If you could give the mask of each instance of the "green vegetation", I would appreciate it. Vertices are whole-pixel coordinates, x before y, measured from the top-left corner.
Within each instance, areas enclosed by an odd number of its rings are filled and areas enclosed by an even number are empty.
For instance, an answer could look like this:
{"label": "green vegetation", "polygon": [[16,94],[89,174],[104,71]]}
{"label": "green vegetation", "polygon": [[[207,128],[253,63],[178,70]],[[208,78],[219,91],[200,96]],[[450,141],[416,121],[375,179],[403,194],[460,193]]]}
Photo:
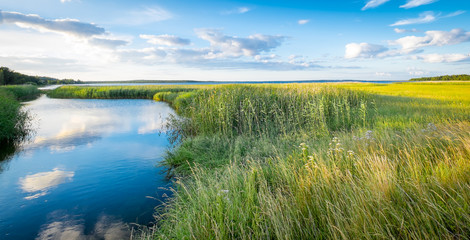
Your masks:
{"label": "green vegetation", "polygon": [[[180,115],[169,120],[170,136],[179,143],[167,156],[163,163],[174,177],[177,188],[172,199],[158,210],[159,224],[147,238],[166,239],[414,239],[470,239],[470,106],[469,83],[404,83],[400,84],[311,84],[237,85],[188,87],[164,86],[154,93],[153,99],[171,103]],[[60,88],[55,92],[77,96],[103,97],[96,94],[77,95],[77,92],[89,92],[81,88]]]}
{"label": "green vegetation", "polygon": [[6,87],[0,87],[0,143],[3,149],[4,146],[14,144],[19,141],[20,141],[26,137],[30,131],[29,126],[29,116],[27,112],[21,110],[20,100],[32,100],[40,94],[39,90],[33,86],[8,86]]}
{"label": "green vegetation", "polygon": [[34,85],[60,84],[71,84],[82,83],[79,80],[65,79],[60,80],[58,79],[47,77],[29,76],[24,74],[18,73],[6,67],[0,67],[0,85],[21,85],[25,84]]}
{"label": "green vegetation", "polygon": [[432,77],[413,78],[408,81],[470,81],[470,75],[462,74],[460,75],[448,75]]}
{"label": "green vegetation", "polygon": [[168,86],[148,85],[146,86],[99,86],[95,87],[77,86],[64,86],[47,92],[47,96],[55,98],[71,98],[94,99],[118,99],[122,98],[137,99],[152,99],[156,93],[163,92],[185,92],[194,90],[195,88],[191,86]]}

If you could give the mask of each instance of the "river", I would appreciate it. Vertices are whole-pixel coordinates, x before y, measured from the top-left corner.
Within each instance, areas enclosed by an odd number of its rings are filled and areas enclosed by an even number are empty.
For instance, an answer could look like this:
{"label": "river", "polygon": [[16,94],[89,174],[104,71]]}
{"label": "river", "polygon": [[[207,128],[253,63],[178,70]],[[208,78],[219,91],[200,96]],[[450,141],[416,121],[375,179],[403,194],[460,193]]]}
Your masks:
{"label": "river", "polygon": [[27,103],[24,107],[34,116],[33,125],[36,133],[15,153],[7,159],[0,161],[0,239],[120,239],[129,237],[131,227],[135,224],[152,225],[154,209],[172,193],[168,190],[170,184],[165,178],[164,169],[156,166],[162,159],[169,145],[166,134],[161,132],[166,117],[174,111],[165,103],[148,100],[97,100],[53,99],[43,96],[38,99]]}

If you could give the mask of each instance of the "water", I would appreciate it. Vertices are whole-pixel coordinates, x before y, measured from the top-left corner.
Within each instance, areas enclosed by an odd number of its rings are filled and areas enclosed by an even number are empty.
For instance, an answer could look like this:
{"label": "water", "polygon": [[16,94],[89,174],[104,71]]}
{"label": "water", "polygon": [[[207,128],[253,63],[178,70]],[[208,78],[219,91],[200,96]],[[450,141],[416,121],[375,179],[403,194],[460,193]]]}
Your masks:
{"label": "water", "polygon": [[169,188],[169,183],[165,180],[164,169],[155,166],[161,159],[168,145],[167,137],[163,134],[158,134],[166,118],[173,111],[167,104],[148,100],[87,100],[53,99],[43,97],[28,103],[26,107],[35,117],[34,125],[38,128],[35,136],[10,158],[0,162],[0,239],[120,239],[129,237],[129,228],[133,223],[150,224],[153,220],[154,207],[166,199],[166,195],[170,195],[169,191],[158,187]]}

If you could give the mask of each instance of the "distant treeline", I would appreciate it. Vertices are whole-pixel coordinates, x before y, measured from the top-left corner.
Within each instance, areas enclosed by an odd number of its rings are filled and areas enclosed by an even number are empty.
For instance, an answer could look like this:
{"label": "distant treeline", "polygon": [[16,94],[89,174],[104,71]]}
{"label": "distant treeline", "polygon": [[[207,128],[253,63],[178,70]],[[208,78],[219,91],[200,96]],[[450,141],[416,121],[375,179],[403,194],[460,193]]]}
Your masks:
{"label": "distant treeline", "polygon": [[19,73],[12,70],[6,67],[0,67],[0,85],[21,85],[26,84],[37,85],[60,84],[72,84],[83,83],[79,80],[67,79],[62,79],[62,80],[54,78],[48,77],[31,76]]}
{"label": "distant treeline", "polygon": [[462,74],[460,75],[447,75],[441,76],[431,77],[413,78],[409,80],[411,81],[470,81],[470,75]]}

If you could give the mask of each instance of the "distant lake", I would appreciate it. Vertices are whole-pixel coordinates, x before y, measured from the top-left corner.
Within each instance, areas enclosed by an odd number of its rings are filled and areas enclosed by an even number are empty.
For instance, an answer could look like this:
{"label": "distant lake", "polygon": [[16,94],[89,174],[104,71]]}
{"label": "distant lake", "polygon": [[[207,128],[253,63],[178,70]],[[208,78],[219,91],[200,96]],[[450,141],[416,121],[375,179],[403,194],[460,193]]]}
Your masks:
{"label": "distant lake", "polygon": [[25,107],[34,117],[36,133],[30,142],[24,144],[21,150],[8,159],[0,161],[0,239],[102,239],[117,239],[128,238],[131,223],[146,225],[153,223],[154,208],[167,198],[171,193],[163,188],[171,187],[163,174],[164,169],[155,166],[161,160],[169,144],[165,133],[159,134],[166,118],[173,110],[165,103],[148,100],[95,100],[51,99],[43,96],[36,100],[29,102]]}

